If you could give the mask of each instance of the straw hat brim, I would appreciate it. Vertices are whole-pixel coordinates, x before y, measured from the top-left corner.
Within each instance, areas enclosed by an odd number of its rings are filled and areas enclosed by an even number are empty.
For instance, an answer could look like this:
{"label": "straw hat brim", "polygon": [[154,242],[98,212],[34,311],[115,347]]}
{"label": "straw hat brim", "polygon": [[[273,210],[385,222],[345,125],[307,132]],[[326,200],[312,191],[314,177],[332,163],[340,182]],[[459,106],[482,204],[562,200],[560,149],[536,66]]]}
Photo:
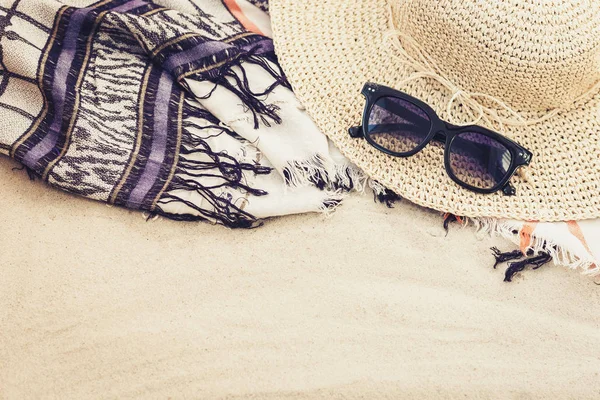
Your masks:
{"label": "straw hat brim", "polygon": [[391,18],[386,0],[272,0],[270,4],[275,44],[279,60],[298,97],[321,130],[335,143],[342,153],[370,176],[403,197],[419,205],[462,216],[507,218],[536,221],[562,221],[590,219],[600,217],[600,93],[546,121],[529,127],[507,127],[504,133],[534,153],[533,161],[527,172],[527,182],[516,176],[511,180],[517,189],[517,196],[505,196],[500,192],[493,194],[478,194],[458,186],[446,174],[443,161],[443,149],[438,146],[428,146],[414,157],[402,158],[389,156],[370,146],[366,141],[349,137],[348,128],[361,122],[365,99],[359,94],[364,84],[369,81],[402,90],[428,103],[443,119],[451,94],[437,82],[420,79],[398,86],[414,72],[394,58],[394,49],[383,39]]}

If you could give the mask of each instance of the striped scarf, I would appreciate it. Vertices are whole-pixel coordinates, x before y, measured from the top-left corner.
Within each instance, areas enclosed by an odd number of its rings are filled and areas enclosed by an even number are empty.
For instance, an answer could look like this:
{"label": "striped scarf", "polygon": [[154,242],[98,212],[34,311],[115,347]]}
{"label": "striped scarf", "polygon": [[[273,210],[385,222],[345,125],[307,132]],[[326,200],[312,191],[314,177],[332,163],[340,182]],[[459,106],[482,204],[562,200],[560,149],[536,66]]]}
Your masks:
{"label": "striped scarf", "polygon": [[298,103],[276,61],[272,40],[260,28],[260,16],[266,8],[266,1],[245,2],[228,0],[0,0],[0,146],[0,151],[22,163],[30,173],[56,187],[89,198],[179,220],[207,220],[233,227],[254,227],[262,218],[287,214],[329,210],[339,203],[342,191],[360,186],[359,174],[328,143]]}

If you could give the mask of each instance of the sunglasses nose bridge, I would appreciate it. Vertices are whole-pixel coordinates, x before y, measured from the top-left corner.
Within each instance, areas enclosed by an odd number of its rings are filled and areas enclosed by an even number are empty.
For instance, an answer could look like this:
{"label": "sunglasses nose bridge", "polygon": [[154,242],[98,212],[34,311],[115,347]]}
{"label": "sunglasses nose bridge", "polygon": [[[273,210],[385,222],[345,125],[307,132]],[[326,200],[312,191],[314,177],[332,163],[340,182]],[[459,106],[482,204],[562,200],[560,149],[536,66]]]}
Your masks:
{"label": "sunglasses nose bridge", "polygon": [[438,130],[440,131],[436,132],[433,139],[436,141],[444,143],[446,142],[447,135],[445,131],[441,130]]}

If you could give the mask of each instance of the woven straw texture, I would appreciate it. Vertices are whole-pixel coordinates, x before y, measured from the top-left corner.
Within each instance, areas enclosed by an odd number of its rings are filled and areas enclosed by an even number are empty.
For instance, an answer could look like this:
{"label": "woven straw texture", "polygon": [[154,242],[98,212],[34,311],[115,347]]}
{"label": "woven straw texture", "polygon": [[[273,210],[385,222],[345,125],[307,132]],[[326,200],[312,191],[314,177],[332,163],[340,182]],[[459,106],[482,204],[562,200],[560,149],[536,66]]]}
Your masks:
{"label": "woven straw texture", "polygon": [[[584,1],[515,0],[500,2],[445,0],[435,1],[416,0],[403,2],[380,0],[272,0],[271,7],[276,48],[280,60],[298,96],[318,125],[350,159],[372,177],[409,200],[423,206],[458,215],[477,217],[481,216],[543,221],[583,220],[600,217],[600,93],[594,86],[600,76],[600,2]],[[414,157],[400,158],[388,156],[371,147],[366,141],[349,138],[347,128],[360,124],[364,103],[360,91],[365,82],[370,81],[403,90],[431,105],[443,119],[461,122],[472,121],[472,113],[459,102],[451,102],[454,93],[435,79],[407,80],[416,70],[405,62],[386,35],[392,25],[416,41],[444,75],[461,90],[493,96],[531,120],[547,114],[548,109],[561,108],[549,119],[529,126],[505,125],[502,132],[532,151],[534,158],[525,179],[517,175],[511,180],[517,189],[517,196],[507,197],[501,193],[481,195],[459,187],[445,174],[442,147],[428,146]]]}

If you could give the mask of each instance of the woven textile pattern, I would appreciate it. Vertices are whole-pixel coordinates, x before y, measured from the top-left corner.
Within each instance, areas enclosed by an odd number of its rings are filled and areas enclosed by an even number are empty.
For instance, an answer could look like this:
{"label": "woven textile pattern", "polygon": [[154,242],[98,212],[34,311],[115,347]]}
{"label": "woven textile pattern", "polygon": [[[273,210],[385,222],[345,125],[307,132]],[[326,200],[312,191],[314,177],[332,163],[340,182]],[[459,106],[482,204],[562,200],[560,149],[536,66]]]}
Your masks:
{"label": "woven textile pattern", "polygon": [[[399,0],[278,0],[270,2],[274,36],[279,59],[297,95],[322,130],[348,158],[371,177],[405,198],[423,206],[457,215],[543,221],[547,222],[591,219],[600,217],[600,45],[600,2],[511,0],[507,2]],[[483,196],[458,186],[444,173],[442,149],[432,145],[410,158],[393,157],[382,153],[360,140],[350,138],[347,129],[360,123],[364,100],[360,94],[362,86],[369,81],[402,90],[428,103],[444,119],[461,125],[474,121],[505,134],[533,152],[534,156],[526,175],[513,177],[518,195],[510,197],[499,193]]]}
{"label": "woven textile pattern", "polygon": [[[203,107],[198,96],[191,93],[190,82],[207,82],[236,96],[254,128],[280,123],[277,106],[265,102],[267,94],[288,84],[273,62],[275,58],[271,39],[246,30],[220,0],[172,0],[152,1],[138,0],[68,1],[40,0],[0,0],[0,151],[20,161],[33,174],[61,189],[96,200],[182,219],[208,219],[231,226],[253,226],[257,217],[244,210],[246,196],[266,196],[265,191],[251,187],[250,181],[255,177],[272,173],[272,167],[258,161],[257,151]],[[244,71],[251,64],[271,79],[260,97],[249,85]]]}

